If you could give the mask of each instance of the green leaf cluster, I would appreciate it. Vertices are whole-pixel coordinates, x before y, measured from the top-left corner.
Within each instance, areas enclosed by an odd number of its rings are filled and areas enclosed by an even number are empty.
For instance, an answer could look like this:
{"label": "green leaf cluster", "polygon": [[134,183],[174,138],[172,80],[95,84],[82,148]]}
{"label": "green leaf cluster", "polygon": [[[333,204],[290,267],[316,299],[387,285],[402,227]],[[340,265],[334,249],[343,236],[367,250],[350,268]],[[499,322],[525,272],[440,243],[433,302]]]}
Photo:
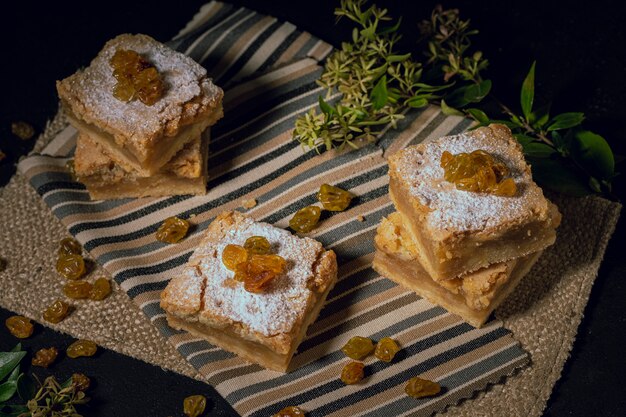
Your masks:
{"label": "green leaf cluster", "polygon": [[17,395],[24,401],[28,400],[31,393],[31,386],[30,379],[20,371],[20,363],[26,354],[22,349],[19,343],[15,348],[8,352],[0,352],[0,417],[15,417],[23,415],[28,409],[22,405],[10,405],[6,403],[12,400]]}
{"label": "green leaf cluster", "polygon": [[307,148],[324,149],[356,147],[359,141],[373,142],[387,124],[395,128],[398,121],[404,117],[402,113],[411,108],[420,108],[441,97],[439,93],[450,85],[434,85],[423,82],[423,68],[421,63],[413,60],[410,53],[404,54],[398,53],[395,48],[400,36],[397,32],[402,20],[393,22],[386,9],[381,9],[373,5],[365,9],[366,0],[343,0],[334,13],[340,18],[346,18],[357,24],[352,33],[352,42],[344,42],[339,50],[335,51],[328,59],[318,84],[328,90],[325,98],[319,97],[319,108],[314,108],[296,120],[293,137]]}

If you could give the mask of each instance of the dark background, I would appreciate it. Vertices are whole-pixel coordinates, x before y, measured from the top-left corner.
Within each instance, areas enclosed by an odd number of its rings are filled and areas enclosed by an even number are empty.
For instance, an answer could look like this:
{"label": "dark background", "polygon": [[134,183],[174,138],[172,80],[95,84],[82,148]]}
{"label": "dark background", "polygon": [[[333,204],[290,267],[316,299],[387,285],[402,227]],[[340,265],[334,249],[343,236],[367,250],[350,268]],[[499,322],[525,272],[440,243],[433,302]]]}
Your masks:
{"label": "dark background", "polygon": [[[552,101],[553,112],[582,111],[587,115],[586,127],[606,137],[616,153],[626,154],[626,30],[624,26],[625,2],[540,2],[468,1],[464,0],[408,2],[378,0],[377,4],[388,7],[392,16],[404,16],[402,49],[411,52],[418,37],[417,22],[428,17],[435,3],[458,8],[480,33],[473,42],[491,62],[487,76],[494,81],[494,93],[504,102],[519,109],[519,87],[532,61],[537,60],[537,102]],[[161,41],[171,39],[205,1],[55,3],[51,2],[11,1],[0,12],[0,26],[2,43],[0,71],[0,149],[8,155],[0,164],[0,186],[4,185],[15,170],[14,162],[32,148],[34,140],[22,141],[10,133],[11,121],[23,120],[33,125],[39,134],[58,108],[54,82],[71,74],[79,67],[86,66],[108,39],[125,32],[146,33]],[[545,416],[622,416],[626,414],[626,389],[622,380],[626,370],[623,347],[626,341],[626,262],[623,255],[626,242],[625,223],[622,219],[612,240],[593,290],[571,355],[549,401]],[[93,405],[85,414],[89,416],[181,416],[182,398],[202,392],[210,398],[211,415],[231,415],[232,410],[206,385],[102,348],[96,359],[62,360],[51,370],[62,379],[80,369],[96,381]],[[349,37],[351,25],[344,21],[335,27],[333,12],[336,1],[237,1],[231,1],[291,22],[336,45]],[[23,343],[31,351],[52,345],[63,347],[72,342],[69,338],[37,325],[35,336]],[[0,328],[0,350],[9,350],[17,341]],[[624,176],[615,182],[615,197],[624,200]],[[1,323],[10,313],[0,309]]]}

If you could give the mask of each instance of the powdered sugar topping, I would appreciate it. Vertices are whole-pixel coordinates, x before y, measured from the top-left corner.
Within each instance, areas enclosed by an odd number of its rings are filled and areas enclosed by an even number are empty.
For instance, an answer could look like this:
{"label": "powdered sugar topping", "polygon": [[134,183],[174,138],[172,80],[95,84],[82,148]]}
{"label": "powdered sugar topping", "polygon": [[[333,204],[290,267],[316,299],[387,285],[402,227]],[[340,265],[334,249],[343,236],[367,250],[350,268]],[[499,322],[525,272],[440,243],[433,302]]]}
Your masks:
{"label": "powdered sugar topping", "polygon": [[[466,231],[478,231],[497,226],[506,222],[513,222],[526,217],[540,205],[547,203],[540,188],[533,181],[529,170],[524,160],[519,146],[512,137],[507,139],[494,134],[490,129],[486,128],[453,136],[444,137],[428,143],[410,147],[400,152],[396,161],[397,175],[404,180],[409,187],[410,193],[431,210],[427,217],[428,225],[435,229]],[[444,170],[440,167],[441,154],[446,150],[453,154],[464,152],[468,153],[478,149],[485,150],[504,163],[509,169],[518,189],[517,195],[511,197],[497,196],[492,194],[463,191],[456,189],[455,185],[444,180]]]}
{"label": "powdered sugar topping", "polygon": [[[199,252],[194,253],[193,258],[199,261],[199,269],[206,278],[206,285],[204,293],[204,309],[233,321],[243,323],[253,330],[267,336],[271,336],[281,333],[288,333],[305,310],[311,294],[307,284],[315,277],[313,267],[323,247],[319,242],[309,238],[300,238],[282,229],[277,228],[269,224],[255,222],[248,217],[235,229],[230,229],[218,245],[210,248],[199,248]],[[231,244],[243,245],[246,239],[252,236],[263,236],[271,243],[272,253],[282,256],[288,264],[286,273],[274,279],[268,288],[263,293],[250,293],[243,288],[243,284],[232,280],[234,273],[226,268],[221,261],[222,252],[226,245]],[[208,251],[213,252],[215,256],[196,256]]]}

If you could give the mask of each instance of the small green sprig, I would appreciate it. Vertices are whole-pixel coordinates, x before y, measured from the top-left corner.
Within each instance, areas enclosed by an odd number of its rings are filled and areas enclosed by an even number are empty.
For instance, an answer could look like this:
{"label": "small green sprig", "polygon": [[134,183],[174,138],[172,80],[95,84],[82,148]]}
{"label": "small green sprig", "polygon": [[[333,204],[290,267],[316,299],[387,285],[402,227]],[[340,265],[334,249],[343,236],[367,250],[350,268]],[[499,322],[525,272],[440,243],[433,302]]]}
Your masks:
{"label": "small green sprig", "polygon": [[46,378],[33,398],[28,401],[26,406],[29,412],[23,416],[36,417],[82,417],[76,409],[77,405],[85,404],[90,400],[80,386],[70,378],[62,384],[53,376]]}
{"label": "small green sprig", "polygon": [[392,24],[387,10],[373,5],[365,9],[366,0],[343,0],[335,12],[338,18],[347,18],[357,24],[352,33],[352,42],[345,42],[328,59],[318,84],[327,90],[326,99],[319,97],[319,108],[314,108],[296,120],[293,137],[305,147],[317,150],[350,147],[356,148],[359,141],[372,142],[388,124],[395,128],[398,121],[404,117],[403,113],[410,108],[422,108],[431,101],[440,98],[439,91],[446,89],[448,85],[433,85],[422,82],[422,64],[411,59],[411,53],[400,54],[394,49],[401,36],[397,33],[401,20]]}

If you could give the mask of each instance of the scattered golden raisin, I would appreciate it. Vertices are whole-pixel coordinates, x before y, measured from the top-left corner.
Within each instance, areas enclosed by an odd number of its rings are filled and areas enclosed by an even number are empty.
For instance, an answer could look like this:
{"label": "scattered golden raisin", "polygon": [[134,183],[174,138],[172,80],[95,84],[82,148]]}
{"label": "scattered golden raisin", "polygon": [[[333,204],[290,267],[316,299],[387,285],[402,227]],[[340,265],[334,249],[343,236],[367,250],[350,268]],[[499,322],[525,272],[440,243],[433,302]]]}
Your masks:
{"label": "scattered golden raisin", "polygon": [[500,196],[512,196],[516,194],[517,190],[516,184],[512,178],[503,178],[510,173],[507,167],[503,164],[496,161],[492,155],[483,150],[476,150],[470,153],[461,153],[454,155],[447,151],[442,152],[440,164],[444,171],[444,180],[454,183],[457,189],[466,191],[477,192],[485,192]]}
{"label": "scattered golden raisin", "polygon": [[374,345],[371,339],[363,337],[358,336],[354,336],[345,344],[342,350],[346,355],[352,359],[357,360],[362,360],[367,356],[374,351]]}
{"label": "scattered golden raisin", "polygon": [[79,242],[72,238],[68,237],[63,239],[59,242],[59,246],[58,253],[59,257],[67,255],[82,255],[82,248]]}
{"label": "scattered golden raisin", "polygon": [[93,286],[91,283],[84,281],[70,281],[63,287],[63,291],[66,296],[72,299],[84,299],[88,298]]}
{"label": "scattered golden raisin", "polygon": [[43,318],[47,321],[55,324],[60,322],[65,319],[68,315],[70,311],[70,306],[62,300],[57,300],[52,304],[45,310],[43,314]]}
{"label": "scattered golden raisin", "polygon": [[322,204],[324,209],[331,211],[343,211],[347,209],[354,195],[351,193],[340,188],[327,184],[323,184],[320,189],[317,195],[318,199]]}
{"label": "scattered golden raisin", "polygon": [[397,343],[392,339],[388,337],[385,337],[378,341],[375,350],[374,356],[382,361],[387,362],[391,362],[397,353],[400,349]]}
{"label": "scattered golden raisin", "polygon": [[273,415],[273,417],[304,417],[305,415],[304,411],[300,408],[296,406],[287,406],[279,411],[279,412]]}
{"label": "scattered golden raisin", "polygon": [[360,381],[364,378],[364,364],[360,362],[350,362],[343,367],[341,374],[341,379],[344,383],[349,385],[354,384]]}
{"label": "scattered golden raisin", "polygon": [[25,140],[31,139],[35,135],[35,130],[33,126],[23,121],[16,122],[11,122],[11,129],[12,133],[20,138],[20,139]]}
{"label": "scattered golden raisin", "polygon": [[86,271],[84,259],[81,255],[70,254],[61,256],[57,259],[56,267],[56,271],[67,279],[74,280],[80,279]]}
{"label": "scattered golden raisin", "polygon": [[94,283],[89,293],[88,297],[92,300],[101,301],[108,297],[111,293],[111,284],[109,280],[100,276]]}
{"label": "scattered golden raisin", "polygon": [[290,218],[289,224],[290,228],[299,233],[307,233],[314,229],[319,221],[321,214],[321,209],[316,206],[307,206],[297,211],[291,219]]}
{"label": "scattered golden raisin", "polygon": [[419,398],[437,395],[441,390],[441,388],[439,384],[435,382],[417,377],[414,377],[410,379],[405,387],[406,394],[414,398]]}
{"label": "scattered golden raisin", "polygon": [[232,271],[235,271],[238,264],[245,262],[248,258],[248,251],[244,247],[237,245],[231,244],[227,244],[222,253],[222,261],[227,268]]}
{"label": "scattered golden raisin", "polygon": [[30,337],[33,333],[34,327],[30,319],[20,315],[15,315],[10,317],[5,320],[5,324],[11,334],[16,337],[22,339]]}
{"label": "scattered golden raisin", "polygon": [[260,254],[258,255],[268,254],[270,251],[270,244],[268,240],[264,237],[260,236],[252,236],[246,240],[244,244],[244,248],[251,254]]}
{"label": "scattered golden raisin", "polygon": [[163,223],[158,229],[156,233],[156,239],[163,242],[168,243],[176,243],[180,241],[186,235],[189,228],[189,222],[183,219],[176,217],[171,217],[166,219]]}
{"label": "scattered golden raisin", "polygon": [[58,349],[55,347],[51,347],[49,348],[44,348],[37,351],[31,361],[32,365],[46,368],[52,364],[56,359],[58,355]]}
{"label": "scattered golden raisin", "polygon": [[97,346],[94,342],[89,340],[79,339],[71,344],[67,349],[67,356],[71,358],[85,357],[89,357],[95,354],[97,350]]}
{"label": "scattered golden raisin", "polygon": [[91,383],[91,382],[90,378],[85,375],[81,373],[74,373],[71,377],[72,384],[77,389],[75,390],[85,392],[89,387]]}
{"label": "scattered golden raisin", "polygon": [[185,398],[183,404],[183,411],[186,417],[197,417],[201,415],[205,411],[206,405],[206,398],[202,395],[194,395]]}
{"label": "scattered golden raisin", "polygon": [[136,52],[131,50],[117,50],[109,62],[114,69],[113,74],[117,81],[114,87],[113,94],[118,100],[126,102],[132,101],[136,98],[146,105],[150,106],[154,104],[163,96],[164,84],[160,74],[155,67]]}

